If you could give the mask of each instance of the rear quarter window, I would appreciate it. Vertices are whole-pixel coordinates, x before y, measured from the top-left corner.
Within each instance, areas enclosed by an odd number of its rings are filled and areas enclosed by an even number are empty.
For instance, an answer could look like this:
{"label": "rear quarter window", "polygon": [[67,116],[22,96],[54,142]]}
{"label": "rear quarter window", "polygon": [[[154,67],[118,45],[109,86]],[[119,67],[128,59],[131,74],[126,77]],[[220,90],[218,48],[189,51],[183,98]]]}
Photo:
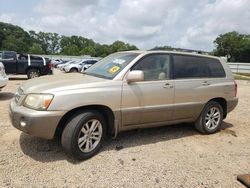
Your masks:
{"label": "rear quarter window", "polygon": [[196,78],[212,78],[225,77],[225,72],[219,60],[211,58],[183,55],[173,55],[174,67],[174,77],[175,79]]}

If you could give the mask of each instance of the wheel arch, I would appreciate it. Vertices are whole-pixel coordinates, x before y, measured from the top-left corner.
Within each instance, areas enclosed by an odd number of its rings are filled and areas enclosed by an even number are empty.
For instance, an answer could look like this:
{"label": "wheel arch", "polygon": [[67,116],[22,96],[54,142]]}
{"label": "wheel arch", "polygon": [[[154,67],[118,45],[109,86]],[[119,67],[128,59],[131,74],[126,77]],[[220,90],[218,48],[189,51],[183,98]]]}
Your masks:
{"label": "wheel arch", "polygon": [[94,110],[98,112],[103,115],[104,119],[106,120],[107,126],[107,133],[110,137],[113,133],[114,128],[115,126],[115,122],[114,124],[115,117],[113,112],[109,107],[102,105],[86,105],[88,106],[83,106],[72,109],[65,114],[64,115],[59,122],[56,129],[55,134],[54,136],[61,137],[63,131],[68,121],[74,114],[79,113],[83,111],[90,110]]}
{"label": "wheel arch", "polygon": [[78,73],[78,68],[76,67],[71,67],[69,71],[70,73],[71,71],[72,70],[76,70]]}
{"label": "wheel arch", "polygon": [[227,116],[227,103],[226,99],[225,99],[221,97],[217,97],[219,98],[214,98],[208,101],[207,103],[211,102],[212,101],[218,102],[221,106],[223,110],[223,118],[224,120]]}

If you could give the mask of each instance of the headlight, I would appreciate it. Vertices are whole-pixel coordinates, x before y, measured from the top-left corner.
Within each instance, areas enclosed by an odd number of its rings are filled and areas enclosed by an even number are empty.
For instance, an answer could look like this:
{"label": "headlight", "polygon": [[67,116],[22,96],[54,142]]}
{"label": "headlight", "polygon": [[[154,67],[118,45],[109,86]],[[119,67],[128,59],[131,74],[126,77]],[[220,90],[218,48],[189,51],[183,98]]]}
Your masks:
{"label": "headlight", "polygon": [[47,110],[47,109],[52,101],[53,97],[53,95],[51,94],[28,94],[25,99],[23,103],[23,106],[37,110]]}

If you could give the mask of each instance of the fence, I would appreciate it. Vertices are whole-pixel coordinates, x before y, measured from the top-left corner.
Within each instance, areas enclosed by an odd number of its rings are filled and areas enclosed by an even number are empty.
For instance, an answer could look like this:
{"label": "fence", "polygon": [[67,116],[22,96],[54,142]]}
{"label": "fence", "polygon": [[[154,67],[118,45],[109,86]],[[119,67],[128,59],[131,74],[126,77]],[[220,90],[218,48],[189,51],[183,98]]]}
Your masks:
{"label": "fence", "polygon": [[235,62],[232,62],[228,63],[228,64],[231,69],[233,73],[250,73],[250,63],[243,63]]}

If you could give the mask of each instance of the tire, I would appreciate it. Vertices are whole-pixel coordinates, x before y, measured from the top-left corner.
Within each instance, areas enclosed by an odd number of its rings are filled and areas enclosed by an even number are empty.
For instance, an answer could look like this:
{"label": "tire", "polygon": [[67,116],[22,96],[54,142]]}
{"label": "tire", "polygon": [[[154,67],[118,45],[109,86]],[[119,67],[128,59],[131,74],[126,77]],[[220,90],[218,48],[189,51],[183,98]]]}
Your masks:
{"label": "tire", "polygon": [[199,117],[196,121],[195,124],[196,129],[200,132],[204,134],[212,134],[216,132],[220,129],[222,123],[223,117],[223,111],[222,107],[218,102],[212,101],[208,103],[207,103]]}
{"label": "tire", "polygon": [[71,68],[69,72],[73,72],[71,73],[75,72],[77,72],[79,71],[75,68]]}
{"label": "tire", "polygon": [[[105,139],[106,133],[106,122],[104,118],[99,112],[92,110],[90,111],[86,111],[75,114],[68,122],[65,127],[62,134],[61,141],[62,146],[67,153],[71,155],[76,159],[81,160],[85,160],[90,158],[96,154],[97,154],[100,149],[102,144]],[[95,123],[96,127],[91,133],[91,131],[92,127]],[[87,128],[87,127],[89,127],[89,132]],[[93,138],[91,137],[95,137],[95,139]]]}
{"label": "tire", "polygon": [[40,71],[37,69],[30,69],[27,71],[27,75],[28,79],[30,79],[35,78],[40,76]]}

